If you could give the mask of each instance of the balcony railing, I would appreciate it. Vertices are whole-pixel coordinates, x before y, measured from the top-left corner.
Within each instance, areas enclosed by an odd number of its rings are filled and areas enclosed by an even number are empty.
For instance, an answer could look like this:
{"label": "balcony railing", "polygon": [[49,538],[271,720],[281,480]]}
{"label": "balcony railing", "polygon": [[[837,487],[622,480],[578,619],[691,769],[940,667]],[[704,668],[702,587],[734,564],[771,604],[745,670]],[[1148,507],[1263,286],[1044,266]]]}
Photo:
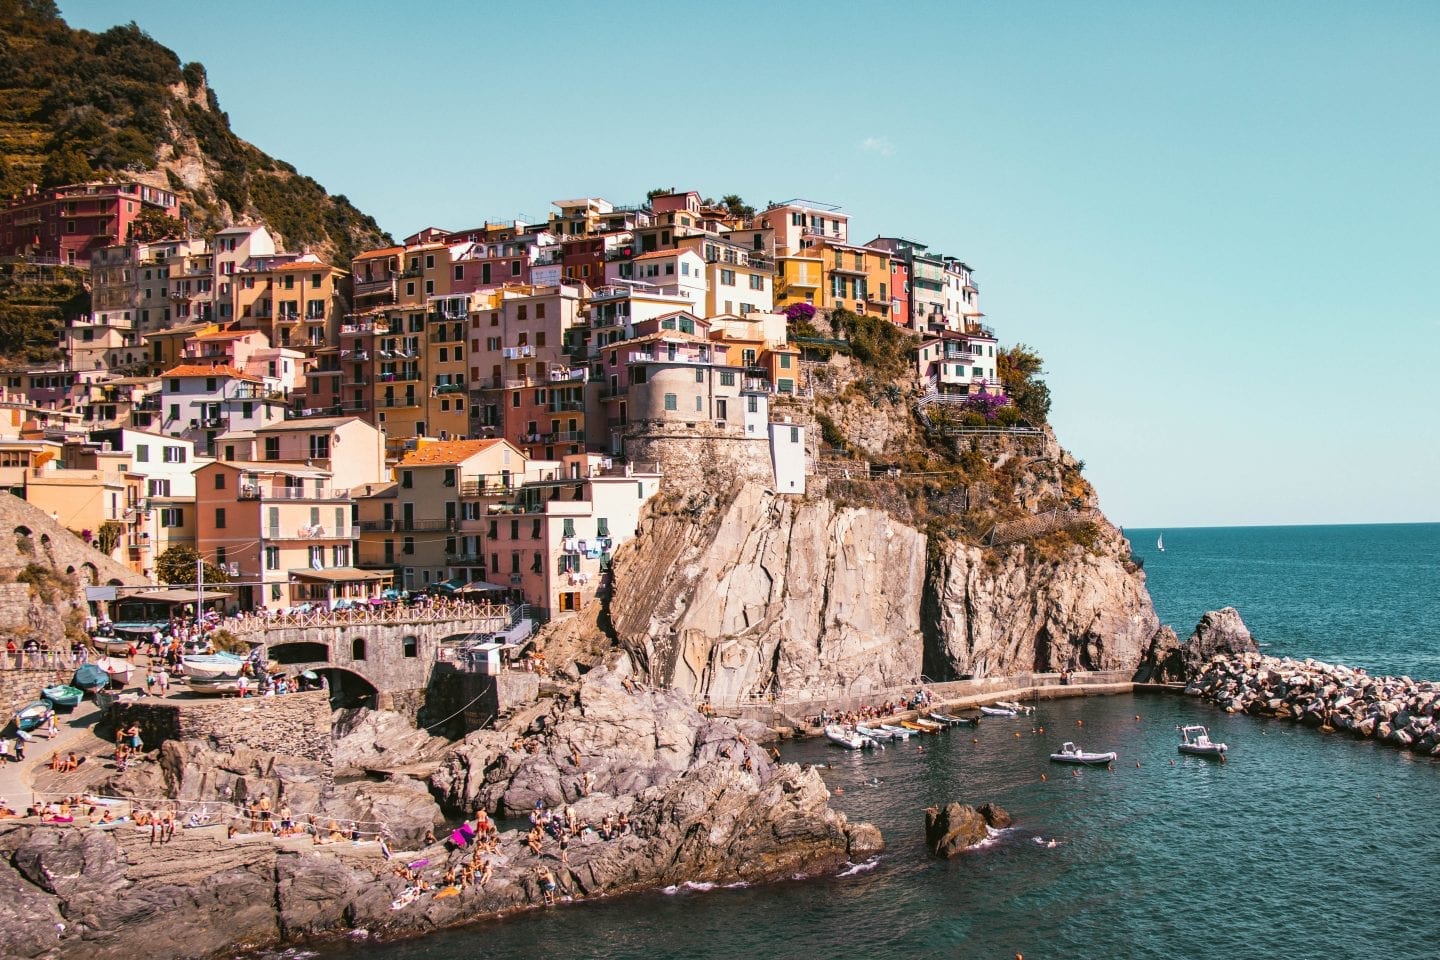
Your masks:
{"label": "balcony railing", "polygon": [[474,478],[470,479],[462,479],[460,490],[462,497],[469,498],[486,496],[504,495],[514,491],[515,487],[513,483],[507,484],[501,480]]}
{"label": "balcony railing", "polygon": [[396,288],[396,281],[394,276],[377,280],[365,281],[354,281],[354,293],[356,297],[371,296],[386,293],[394,295]]}
{"label": "balcony railing", "polygon": [[446,552],[445,557],[445,561],[448,565],[467,566],[483,566],[485,561],[483,555],[478,553],[458,553]]}
{"label": "balcony railing", "polygon": [[323,525],[310,525],[306,524],[293,527],[277,526],[269,526],[264,529],[264,538],[268,540],[307,540],[330,539],[350,539],[352,529],[347,527],[330,528]]}
{"label": "balcony railing", "polygon": [[344,501],[350,499],[347,490],[317,489],[312,486],[308,487],[246,483],[241,485],[238,495],[238,500],[303,500]]}
{"label": "balcony railing", "polygon": [[408,396],[404,397],[385,397],[377,399],[377,405],[389,408],[402,408],[417,407],[421,404],[419,398],[414,396]]}
{"label": "balcony railing", "polygon": [[574,443],[583,442],[585,438],[585,431],[559,431],[546,434],[543,442],[550,443]]}
{"label": "balcony railing", "polygon": [[689,354],[677,353],[673,355],[667,353],[663,354],[647,353],[632,351],[629,355],[629,363],[672,363],[701,365],[712,363],[711,356],[708,352],[695,354]]}
{"label": "balcony railing", "polygon": [[360,531],[367,532],[454,532],[458,531],[458,520],[452,519],[393,519],[361,520],[358,525]]}
{"label": "balcony railing", "polygon": [[552,413],[559,412],[583,412],[585,409],[585,404],[580,401],[563,400],[561,401],[551,401],[547,403],[547,411]]}

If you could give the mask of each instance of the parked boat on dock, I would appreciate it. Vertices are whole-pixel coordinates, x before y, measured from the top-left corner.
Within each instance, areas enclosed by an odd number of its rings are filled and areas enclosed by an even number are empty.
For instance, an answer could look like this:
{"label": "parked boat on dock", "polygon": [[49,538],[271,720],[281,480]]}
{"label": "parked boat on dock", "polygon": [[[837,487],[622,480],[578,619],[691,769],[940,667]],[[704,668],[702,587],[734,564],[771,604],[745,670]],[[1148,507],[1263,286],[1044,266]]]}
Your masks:
{"label": "parked boat on dock", "polygon": [[1176,727],[1181,733],[1182,740],[1178,745],[1179,752],[1191,755],[1223,759],[1228,750],[1228,746],[1224,743],[1216,743],[1210,739],[1208,728],[1202,725],[1187,725]]}
{"label": "parked boat on dock", "polygon": [[889,724],[881,724],[878,728],[890,734],[894,739],[906,741],[915,733],[918,732],[901,726]]}
{"label": "parked boat on dock", "polygon": [[1087,752],[1078,747],[1075,743],[1066,741],[1059,752],[1051,754],[1050,758],[1052,762],[1066,763],[1084,765],[1096,765],[1103,766],[1114,762],[1118,755],[1114,752]]}
{"label": "parked boat on dock", "polygon": [[109,682],[123,687],[129,680],[134,667],[129,661],[113,657],[99,657],[92,663],[107,675]]}
{"label": "parked boat on dock", "polygon": [[999,701],[994,706],[1013,711],[1017,715],[1032,715],[1036,712],[1034,707],[1015,702]]}
{"label": "parked boat on dock", "polygon": [[45,722],[53,713],[53,708],[50,702],[42,699],[27,704],[16,711],[15,722],[18,729],[22,731],[34,730]]}
{"label": "parked boat on dock", "polygon": [[1013,718],[1017,716],[1017,712],[1011,708],[996,706],[981,706],[979,709],[982,714],[990,716]]}
{"label": "parked boat on dock", "polygon": [[825,735],[831,742],[848,749],[857,750],[865,748],[867,742],[874,743],[866,738],[837,724],[832,724],[825,727],[824,731]]}
{"label": "parked boat on dock", "polygon": [[56,684],[42,689],[42,697],[53,705],[55,709],[65,712],[70,712],[80,703],[85,693],[77,687],[65,684]]}

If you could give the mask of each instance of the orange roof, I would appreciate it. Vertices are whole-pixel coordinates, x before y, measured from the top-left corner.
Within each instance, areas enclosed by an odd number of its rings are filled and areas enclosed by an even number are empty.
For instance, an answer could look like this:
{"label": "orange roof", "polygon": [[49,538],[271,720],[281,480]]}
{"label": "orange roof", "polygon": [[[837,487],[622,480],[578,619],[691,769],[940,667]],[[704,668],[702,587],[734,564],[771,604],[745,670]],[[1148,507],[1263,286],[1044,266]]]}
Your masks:
{"label": "orange roof", "polygon": [[639,255],[633,258],[634,260],[659,259],[657,258],[678,256],[687,253],[694,253],[695,251],[687,249],[672,249],[668,250],[659,250]]}
{"label": "orange roof", "polygon": [[355,256],[352,260],[362,260],[380,257],[403,254],[406,248],[400,246],[392,246],[388,247],[366,251]]}
{"label": "orange roof", "polygon": [[457,464],[491,447],[505,441],[498,439],[439,441],[423,444],[413,451],[406,454],[398,465],[402,466],[450,465]]}
{"label": "orange roof", "polygon": [[328,270],[335,269],[332,266],[321,261],[293,261],[288,263],[278,265],[270,268],[271,271],[286,271],[290,270],[301,271]]}
{"label": "orange roof", "polygon": [[160,375],[165,378],[200,377],[223,376],[253,382],[261,382],[260,378],[251,376],[232,366],[221,364],[211,365],[189,364],[180,364]]}

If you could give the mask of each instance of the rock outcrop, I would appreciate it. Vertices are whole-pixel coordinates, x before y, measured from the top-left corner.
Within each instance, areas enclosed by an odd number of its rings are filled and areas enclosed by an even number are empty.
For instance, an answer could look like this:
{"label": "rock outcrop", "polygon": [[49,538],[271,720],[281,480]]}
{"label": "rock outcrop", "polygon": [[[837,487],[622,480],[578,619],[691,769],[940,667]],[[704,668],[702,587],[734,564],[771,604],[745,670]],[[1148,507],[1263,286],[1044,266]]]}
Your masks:
{"label": "rock outcrop", "polygon": [[956,802],[951,802],[941,807],[930,807],[925,810],[927,846],[934,855],[948,859],[990,838],[992,830],[1002,829],[1012,824],[1012,818],[1003,808],[991,803],[983,804],[978,808]]}
{"label": "rock outcrop", "polygon": [[1179,643],[1175,634],[1167,625],[1155,635],[1135,675],[1136,682],[1161,683],[1185,683],[1197,675],[1201,669],[1215,657],[1258,652],[1258,646],[1237,610],[1231,606],[1205,613],[1184,645]]}
{"label": "rock outcrop", "polygon": [[611,618],[619,640],[650,678],[688,693],[723,700],[778,690],[793,698],[849,692],[861,694],[914,681],[919,676],[922,653],[918,600],[925,580],[925,536],[879,510],[842,508],[830,500],[779,496],[748,483],[706,524],[682,513],[654,516],[646,522],[638,543],[617,556]]}
{"label": "rock outcrop", "polygon": [[[151,846],[148,830],[125,826],[105,830],[0,820],[0,956],[52,960],[82,952],[91,960],[119,960],[139,955],[164,960],[279,945],[362,927],[379,936],[405,935],[539,905],[544,900],[536,876],[541,865],[553,871],[563,897],[590,898],[679,883],[762,881],[839,868],[877,853],[883,841],[874,826],[852,823],[828,806],[829,794],[817,771],[776,764],[740,726],[703,717],[682,696],[638,689],[628,680],[597,668],[568,696],[526,716],[517,730],[481,732],[452,747],[432,783],[454,807],[525,810],[537,800],[570,807],[576,817],[593,824],[625,814],[630,829],[608,839],[590,830],[573,839],[561,868],[551,840],[537,857],[516,830],[500,835],[499,849],[487,855],[494,877],[443,899],[429,893],[393,907],[407,885],[373,843],[313,845],[308,838],[226,840],[224,826],[180,830],[170,844]],[[426,879],[436,887],[447,867],[470,862],[471,851],[420,843],[405,823],[426,827],[435,800],[413,779],[329,784],[320,764],[252,752],[228,760],[203,744],[175,741],[163,746],[158,773],[126,775],[132,787],[196,799],[243,798],[265,792],[291,802],[312,798],[328,815],[387,820],[404,863],[426,860]],[[384,721],[360,718],[363,725],[382,729]]]}

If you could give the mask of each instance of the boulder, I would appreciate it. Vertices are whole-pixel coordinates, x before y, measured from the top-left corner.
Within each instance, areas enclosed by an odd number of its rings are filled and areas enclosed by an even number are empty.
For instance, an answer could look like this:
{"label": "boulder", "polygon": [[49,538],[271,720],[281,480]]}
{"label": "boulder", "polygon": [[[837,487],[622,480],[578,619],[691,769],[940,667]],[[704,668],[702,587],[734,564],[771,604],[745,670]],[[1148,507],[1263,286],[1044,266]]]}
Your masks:
{"label": "boulder", "polygon": [[926,844],[933,854],[945,858],[951,858],[988,838],[990,824],[985,815],[974,807],[956,802],[951,802],[942,807],[931,807],[926,809]]}
{"label": "boulder", "polygon": [[1168,625],[1162,625],[1155,633],[1133,678],[1136,683],[1178,683],[1187,680],[1180,642],[1174,630]]}
{"label": "boulder", "polygon": [[397,712],[360,708],[336,711],[333,718],[335,741],[333,762],[336,774],[342,776],[379,768],[392,768],[437,759],[452,743],[443,737],[432,736],[427,730],[417,728],[409,718]]}

